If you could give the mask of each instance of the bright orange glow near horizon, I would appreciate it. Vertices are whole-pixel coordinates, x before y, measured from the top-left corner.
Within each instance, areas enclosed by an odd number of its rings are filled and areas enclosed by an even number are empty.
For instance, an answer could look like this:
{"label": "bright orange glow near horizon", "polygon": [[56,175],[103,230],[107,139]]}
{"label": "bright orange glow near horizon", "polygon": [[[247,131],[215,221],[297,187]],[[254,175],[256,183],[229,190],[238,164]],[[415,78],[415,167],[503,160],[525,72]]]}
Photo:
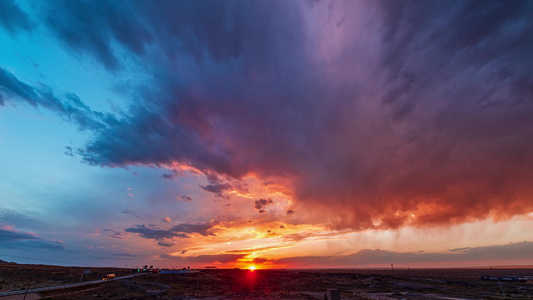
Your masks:
{"label": "bright orange glow near horizon", "polygon": [[248,270],[252,271],[252,272],[256,270],[256,266],[252,265],[253,266],[249,266],[248,269]]}

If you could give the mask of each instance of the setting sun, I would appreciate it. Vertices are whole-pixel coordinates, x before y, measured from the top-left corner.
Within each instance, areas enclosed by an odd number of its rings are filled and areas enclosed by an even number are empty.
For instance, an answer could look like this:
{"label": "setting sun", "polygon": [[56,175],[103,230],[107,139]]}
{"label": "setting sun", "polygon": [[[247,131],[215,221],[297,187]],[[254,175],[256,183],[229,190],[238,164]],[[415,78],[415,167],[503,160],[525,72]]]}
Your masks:
{"label": "setting sun", "polygon": [[256,269],[256,267],[255,266],[251,266],[247,269],[251,271],[257,270]]}

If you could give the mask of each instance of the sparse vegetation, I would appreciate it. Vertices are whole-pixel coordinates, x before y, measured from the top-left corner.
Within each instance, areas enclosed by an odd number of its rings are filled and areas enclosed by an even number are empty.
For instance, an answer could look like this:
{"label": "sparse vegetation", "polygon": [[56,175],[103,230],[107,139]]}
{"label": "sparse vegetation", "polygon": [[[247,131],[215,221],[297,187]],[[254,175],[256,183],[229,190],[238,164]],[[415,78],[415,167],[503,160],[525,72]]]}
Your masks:
{"label": "sparse vegetation", "polygon": [[[232,270],[202,270],[196,273],[180,274],[149,274],[124,280],[111,280],[102,285],[77,287],[70,289],[50,291],[40,295],[44,298],[52,300],[81,299],[252,299],[323,299],[328,288],[340,289],[343,299],[445,299],[503,299],[505,294],[505,299],[533,299],[533,284],[522,282],[508,282],[484,281],[479,278],[490,273],[504,276],[521,275],[533,275],[533,269],[474,269],[452,270],[447,269],[397,270],[393,273],[389,270],[258,270],[254,271],[230,269]],[[19,265],[4,272],[10,276],[4,277],[10,284],[25,285],[32,279],[45,278],[55,271],[54,280],[43,280],[40,284],[67,284],[80,279],[80,275],[84,268],[74,268],[38,265]],[[131,273],[127,269],[93,268],[92,270],[101,274],[113,272],[119,276]],[[86,280],[95,280],[91,275]]]}

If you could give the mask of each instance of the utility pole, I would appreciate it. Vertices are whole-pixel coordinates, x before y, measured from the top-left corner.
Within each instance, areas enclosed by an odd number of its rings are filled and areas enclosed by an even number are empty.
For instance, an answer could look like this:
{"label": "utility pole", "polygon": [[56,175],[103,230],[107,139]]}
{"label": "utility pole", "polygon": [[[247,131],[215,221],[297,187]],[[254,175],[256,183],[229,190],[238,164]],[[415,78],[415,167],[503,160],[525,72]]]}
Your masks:
{"label": "utility pole", "polygon": [[34,282],[30,282],[30,283],[24,296],[23,300],[25,300],[30,288],[33,283],[36,283]]}

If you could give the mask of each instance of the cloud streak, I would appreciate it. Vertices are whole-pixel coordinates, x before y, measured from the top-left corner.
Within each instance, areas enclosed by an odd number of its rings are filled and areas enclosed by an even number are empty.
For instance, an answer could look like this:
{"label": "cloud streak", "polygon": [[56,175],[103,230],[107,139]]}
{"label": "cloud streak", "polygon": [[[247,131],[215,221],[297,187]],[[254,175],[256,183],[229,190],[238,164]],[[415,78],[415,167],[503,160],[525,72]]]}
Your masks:
{"label": "cloud streak", "polygon": [[168,259],[181,262],[188,263],[199,263],[203,264],[208,263],[220,263],[224,264],[231,263],[235,262],[244,257],[246,255],[236,254],[216,254],[210,255],[188,256],[176,256],[165,254],[161,254],[158,258]]}
{"label": "cloud streak", "polygon": [[65,249],[64,243],[60,241],[54,240],[46,240],[33,233],[27,232],[19,231],[12,227],[4,224],[0,224],[0,248],[9,249],[35,249],[55,251]]}
{"label": "cloud streak", "polygon": [[44,108],[54,112],[67,121],[72,122],[77,125],[80,130],[88,130],[97,131],[115,122],[115,117],[111,114],[105,114],[91,110],[77,95],[70,93],[60,96],[55,95],[53,91],[50,87],[43,85],[35,87],[21,81],[12,73],[0,67],[0,105],[5,105],[6,101],[9,103],[24,103],[36,107]]}
{"label": "cloud streak", "polygon": [[308,256],[284,258],[275,261],[276,264],[285,264],[296,267],[301,266],[307,267],[320,265],[325,266],[362,267],[360,266],[376,265],[403,264],[416,264],[420,265],[435,264],[461,266],[463,262],[476,263],[480,266],[485,266],[489,263],[505,261],[508,263],[514,261],[521,264],[530,261],[530,254],[533,249],[533,243],[525,241],[524,242],[505,245],[500,245],[470,248],[465,248],[461,250],[448,253],[403,252],[399,252],[376,249],[364,249],[352,254],[341,256]]}

